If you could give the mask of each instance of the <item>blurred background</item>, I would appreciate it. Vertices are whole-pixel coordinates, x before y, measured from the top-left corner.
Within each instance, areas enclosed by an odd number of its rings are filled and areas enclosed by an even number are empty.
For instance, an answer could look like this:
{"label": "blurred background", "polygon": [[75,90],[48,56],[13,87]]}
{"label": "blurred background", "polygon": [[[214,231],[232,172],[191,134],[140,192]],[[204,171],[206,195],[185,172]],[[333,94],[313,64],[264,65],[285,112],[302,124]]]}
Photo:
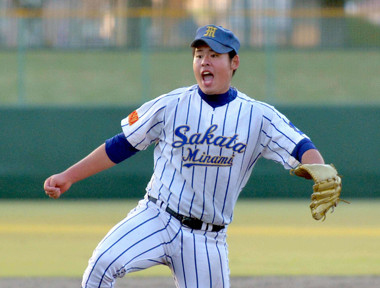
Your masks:
{"label": "blurred background", "polygon": [[[312,139],[329,163],[333,162],[344,177],[348,197],[380,197],[379,179],[380,109],[380,0],[272,0],[186,0],[0,0],[0,198],[43,198],[42,183],[46,177],[67,167],[86,155],[106,139],[120,132],[120,120],[144,102],[176,88],[194,84],[190,45],[197,27],[212,23],[223,26],[234,31],[241,41],[241,64],[232,84],[254,99],[273,104]],[[128,162],[85,181],[69,197],[87,197],[90,192],[93,197],[141,197],[152,172],[152,153],[139,153]],[[310,183],[303,184],[288,176],[279,165],[264,161],[258,165],[244,195],[248,197],[309,197]],[[301,188],[294,192],[294,185]]]}

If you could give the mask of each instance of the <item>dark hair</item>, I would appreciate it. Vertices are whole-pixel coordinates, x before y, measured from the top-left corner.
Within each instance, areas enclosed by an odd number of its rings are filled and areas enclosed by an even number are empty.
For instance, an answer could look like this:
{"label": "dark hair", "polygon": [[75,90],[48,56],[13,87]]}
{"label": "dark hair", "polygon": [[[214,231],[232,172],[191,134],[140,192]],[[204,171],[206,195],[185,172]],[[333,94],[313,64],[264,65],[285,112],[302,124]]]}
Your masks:
{"label": "dark hair", "polygon": [[229,55],[230,60],[232,60],[234,57],[235,56],[238,54],[234,51],[236,50],[233,50],[228,53]]}
{"label": "dark hair", "polygon": [[[235,50],[233,50],[228,53],[228,54],[231,61],[232,61],[232,60],[237,54]],[[231,76],[234,76],[236,72],[237,68],[236,70],[233,70],[233,75]]]}

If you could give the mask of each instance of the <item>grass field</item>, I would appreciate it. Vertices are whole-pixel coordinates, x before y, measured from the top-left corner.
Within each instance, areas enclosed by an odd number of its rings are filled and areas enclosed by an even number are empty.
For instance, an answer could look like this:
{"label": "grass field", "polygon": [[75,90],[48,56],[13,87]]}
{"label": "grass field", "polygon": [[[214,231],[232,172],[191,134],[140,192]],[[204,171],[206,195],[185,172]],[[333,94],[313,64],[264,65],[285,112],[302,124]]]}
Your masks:
{"label": "grass field", "polygon": [[[47,105],[104,105],[137,104],[177,88],[195,83],[192,71],[192,59],[190,50],[180,51],[157,52],[143,56],[138,52],[110,51],[27,51],[25,57],[18,58],[17,52],[9,51],[0,51],[0,104],[10,105],[18,103],[18,88],[23,87],[25,94],[24,104]],[[241,64],[232,84],[253,98],[277,104],[285,103],[290,104],[379,104],[380,100],[379,94],[380,86],[378,79],[380,72],[380,52],[376,50],[290,51],[277,51],[271,55],[261,51],[245,51],[240,52]],[[23,80],[23,85],[18,84],[19,79]]]}
{"label": "grass field", "polygon": [[[284,200],[240,200],[237,205],[234,222],[230,226],[228,230],[231,276],[298,275],[380,275],[380,200],[354,200],[351,205],[341,203],[333,214],[328,216],[325,222],[317,222],[311,218],[307,201],[301,200],[294,201]],[[107,201],[88,201],[48,200],[46,201],[0,201],[0,277],[80,277],[95,246],[112,226],[123,217],[137,202],[127,200]],[[157,267],[132,275],[136,276],[168,276],[171,272],[165,267]]]}

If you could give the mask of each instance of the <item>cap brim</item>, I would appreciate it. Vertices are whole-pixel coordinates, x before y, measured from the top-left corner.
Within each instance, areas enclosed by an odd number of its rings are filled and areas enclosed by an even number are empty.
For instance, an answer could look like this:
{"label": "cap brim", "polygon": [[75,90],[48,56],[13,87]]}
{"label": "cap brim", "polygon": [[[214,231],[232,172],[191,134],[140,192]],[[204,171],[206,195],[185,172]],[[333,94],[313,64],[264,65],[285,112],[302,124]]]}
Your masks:
{"label": "cap brim", "polygon": [[233,48],[223,45],[220,43],[212,39],[208,38],[199,38],[201,39],[196,39],[191,43],[191,47],[196,47],[202,45],[202,42],[207,44],[212,50],[220,54],[222,54],[230,52],[230,51],[234,50]]}

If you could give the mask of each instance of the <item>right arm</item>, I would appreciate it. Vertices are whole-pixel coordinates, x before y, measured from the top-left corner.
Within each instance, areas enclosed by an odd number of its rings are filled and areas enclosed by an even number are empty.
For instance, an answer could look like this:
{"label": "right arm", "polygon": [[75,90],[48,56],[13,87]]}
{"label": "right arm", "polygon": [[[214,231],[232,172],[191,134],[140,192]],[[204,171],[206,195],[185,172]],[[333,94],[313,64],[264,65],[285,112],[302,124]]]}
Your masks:
{"label": "right arm", "polygon": [[[112,167],[130,157],[139,151],[144,149],[152,143],[152,139],[156,139],[161,131],[158,124],[162,123],[161,117],[165,107],[165,103],[152,109],[153,104],[160,101],[154,100],[143,105],[142,111],[136,110],[126,118],[122,120],[122,127],[125,133],[121,133],[109,139],[105,143],[101,145],[86,157],[66,170],[58,174],[53,175],[46,179],[44,185],[45,194],[52,198],[57,199],[75,183],[102,171]],[[133,133],[136,140],[132,138],[132,143],[140,143],[134,146],[125,139]],[[139,130],[139,133],[135,133],[134,127]],[[153,135],[147,137],[148,132]],[[140,129],[142,127],[145,129]]]}
{"label": "right arm", "polygon": [[105,145],[106,144],[102,144],[90,154],[63,172],[51,176],[45,181],[44,186],[45,193],[50,197],[55,199],[59,198],[62,194],[70,188],[72,184],[89,177],[95,174],[112,167],[117,164],[111,161],[106,152]]}

